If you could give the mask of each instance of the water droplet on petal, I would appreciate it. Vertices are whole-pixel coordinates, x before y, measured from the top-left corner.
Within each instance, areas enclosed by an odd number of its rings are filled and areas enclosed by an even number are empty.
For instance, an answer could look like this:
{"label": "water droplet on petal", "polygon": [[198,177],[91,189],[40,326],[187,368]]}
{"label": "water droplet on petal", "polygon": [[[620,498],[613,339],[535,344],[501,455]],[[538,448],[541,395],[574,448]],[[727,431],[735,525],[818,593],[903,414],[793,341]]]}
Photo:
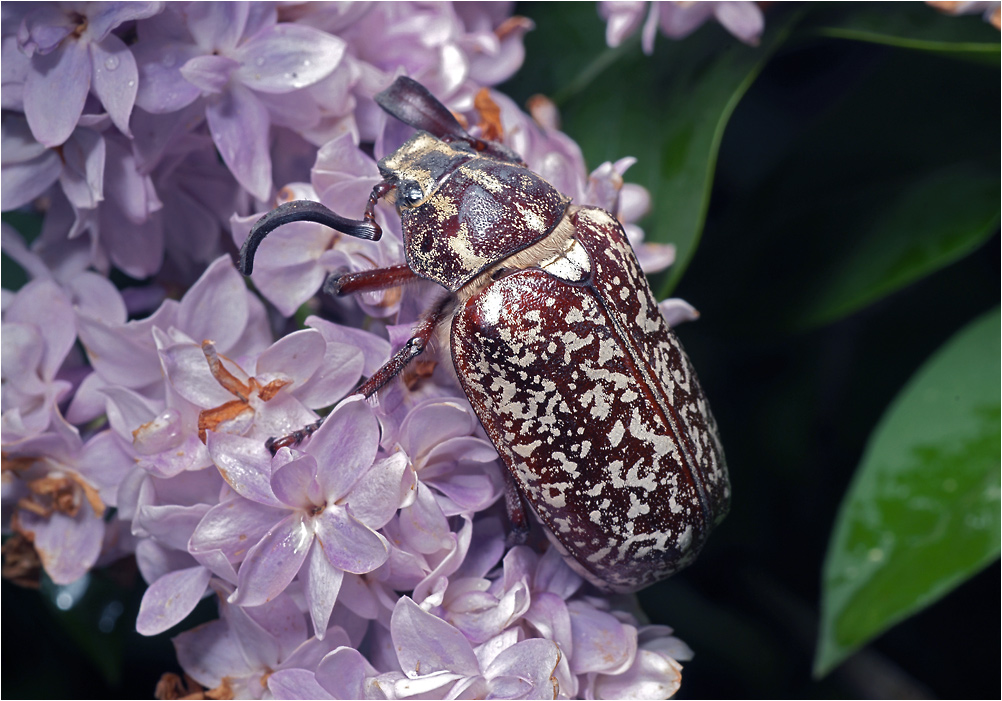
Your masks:
{"label": "water droplet on petal", "polygon": [[258,66],[262,66],[265,64],[265,60],[263,57],[260,57],[256,58],[255,63]]}
{"label": "water droplet on petal", "polygon": [[127,82],[127,86],[130,88],[135,86],[135,82],[134,80],[130,80],[128,81]]}
{"label": "water droplet on petal", "polygon": [[309,67],[311,65],[311,61],[308,59],[304,59],[303,64],[301,64],[305,67]]}
{"label": "water droplet on petal", "polygon": [[116,56],[112,55],[107,57],[104,62],[104,65],[107,70],[112,71],[116,69],[120,64],[120,59]]}

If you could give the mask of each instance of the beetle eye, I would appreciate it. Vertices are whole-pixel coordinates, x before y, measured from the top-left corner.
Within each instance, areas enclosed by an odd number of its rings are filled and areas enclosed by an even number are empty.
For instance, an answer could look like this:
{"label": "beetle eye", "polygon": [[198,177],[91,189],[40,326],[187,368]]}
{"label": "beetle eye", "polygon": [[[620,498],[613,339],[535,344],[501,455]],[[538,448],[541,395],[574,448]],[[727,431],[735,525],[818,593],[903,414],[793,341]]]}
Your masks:
{"label": "beetle eye", "polygon": [[417,182],[409,180],[401,182],[398,186],[399,200],[406,206],[410,207],[414,206],[424,198],[424,194]]}

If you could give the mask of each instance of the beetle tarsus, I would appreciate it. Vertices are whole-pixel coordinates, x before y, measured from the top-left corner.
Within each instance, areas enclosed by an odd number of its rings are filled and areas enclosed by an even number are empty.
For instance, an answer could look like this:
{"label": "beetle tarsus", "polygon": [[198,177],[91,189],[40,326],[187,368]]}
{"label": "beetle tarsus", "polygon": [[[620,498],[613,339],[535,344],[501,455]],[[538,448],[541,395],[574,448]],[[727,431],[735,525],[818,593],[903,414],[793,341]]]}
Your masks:
{"label": "beetle tarsus", "polygon": [[321,417],[317,421],[302,428],[294,431],[286,436],[269,438],[266,442],[265,446],[273,456],[282,448],[295,446],[314,434],[324,422],[325,417]]}

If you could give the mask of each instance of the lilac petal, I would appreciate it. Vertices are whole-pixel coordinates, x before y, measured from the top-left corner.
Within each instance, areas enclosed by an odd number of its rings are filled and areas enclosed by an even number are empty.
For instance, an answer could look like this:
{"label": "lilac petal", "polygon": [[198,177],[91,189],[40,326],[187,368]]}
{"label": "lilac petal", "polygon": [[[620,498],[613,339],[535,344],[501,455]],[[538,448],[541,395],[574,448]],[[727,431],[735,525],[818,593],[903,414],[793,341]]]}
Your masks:
{"label": "lilac petal", "polygon": [[659,303],[658,307],[670,327],[674,327],[684,322],[697,320],[701,314],[689,303],[679,298],[670,298]]}
{"label": "lilac petal", "polygon": [[318,516],[314,518],[317,538],[331,564],[344,571],[356,574],[362,574],[373,571],[388,559],[388,544],[382,536],[355,520],[344,507],[331,504]]}
{"label": "lilac petal", "polygon": [[344,401],[330,413],[324,423],[314,435],[310,445],[310,451],[316,458],[321,468],[317,473],[323,494],[330,500],[340,499],[348,493],[359,479],[372,466],[378,448],[379,436],[378,423],[369,406],[359,395]]}
{"label": "lilac petal", "polygon": [[423,610],[409,597],[403,595],[397,603],[392,614],[390,626],[393,641],[401,669],[411,679],[439,672],[450,672],[470,676],[478,675],[480,671],[479,661],[466,637],[456,628],[440,618]]}
{"label": "lilac petal", "polygon": [[377,529],[381,528],[394,516],[402,501],[403,497],[401,493],[403,476],[408,464],[406,456],[400,451],[385,459],[376,461],[373,466],[352,490],[350,504],[352,515],[359,521],[370,528]]}
{"label": "lilac petal", "polygon": [[271,161],[268,146],[270,123],[267,111],[250,90],[242,85],[231,85],[228,90],[208,100],[206,114],[211,135],[225,163],[239,183],[259,200],[266,200],[272,188]]}
{"label": "lilac petal", "polygon": [[52,380],[75,342],[76,326],[69,300],[64,290],[50,280],[35,280],[24,286],[15,299],[4,311],[4,321],[8,323],[22,322],[33,325],[42,335],[44,346],[41,363],[37,370],[43,380]]}
{"label": "lilac petal", "polygon": [[684,38],[693,32],[707,20],[714,11],[714,5],[708,5],[694,4],[682,5],[675,3],[665,3],[655,6],[660,10],[659,26],[666,35],[674,39]]}
{"label": "lilac petal", "polygon": [[84,501],[76,518],[71,518],[59,512],[53,513],[47,521],[29,517],[25,511],[21,511],[22,529],[35,535],[33,542],[47,574],[58,585],[70,584],[85,574],[94,565],[100,552],[105,529],[103,520],[95,515],[88,502]]}
{"label": "lilac petal", "polygon": [[[234,395],[222,387],[213,375],[201,346],[191,343],[177,343],[162,349],[159,352],[166,379],[178,395],[197,407],[206,409],[219,406],[235,399]],[[232,368],[226,368],[232,372]]]}
{"label": "lilac petal", "polygon": [[310,554],[306,576],[306,597],[313,628],[318,638],[323,639],[326,633],[329,621],[344,578],[344,573],[341,569],[334,567],[324,553],[323,548],[313,547]]}
{"label": "lilac petal", "polygon": [[207,53],[227,53],[234,48],[244,33],[247,23],[250,3],[235,2],[233,3],[197,3],[186,8],[187,26],[199,47]]}
{"label": "lilac petal", "polygon": [[385,610],[377,595],[363,577],[348,574],[343,579],[339,593],[339,600],[345,609],[361,619],[374,620]]}
{"label": "lilac petal", "polygon": [[155,39],[142,39],[132,47],[139,77],[135,106],[153,114],[164,114],[176,112],[190,105],[201,95],[201,91],[181,74],[180,67],[198,54],[196,48],[182,41],[166,40],[159,37]]}
{"label": "lilac petal", "polygon": [[314,408],[328,406],[347,395],[358,383],[362,376],[364,357],[359,349],[346,344],[331,342],[325,344],[324,355],[318,369],[297,392],[297,397],[307,406]]}
{"label": "lilac petal", "polygon": [[555,698],[558,691],[553,675],[561,656],[560,650],[553,641],[537,638],[522,641],[500,652],[486,667],[484,674],[490,681],[491,694],[498,698]]}
{"label": "lilac petal", "polygon": [[308,455],[290,462],[275,470],[271,480],[271,485],[277,498],[289,507],[296,508],[306,511],[310,509],[321,500],[319,487],[316,483],[316,473],[317,465],[315,459]]}
{"label": "lilac petal", "polygon": [[245,656],[239,640],[232,632],[224,620],[217,619],[176,636],[173,640],[178,662],[187,674],[207,688],[214,688],[220,684],[224,676],[235,678],[244,677],[256,671],[249,663]]}
{"label": "lilac petal", "polygon": [[[150,177],[139,172],[133,152],[128,143],[122,138],[107,138],[106,143],[106,154],[104,184],[104,193],[107,199],[115,204],[126,220],[120,223],[129,232],[121,236],[124,242],[132,243],[129,238],[137,238],[134,229],[130,224],[135,225],[147,223],[152,213],[160,209],[162,205],[157,198]],[[147,248],[153,246],[149,240],[140,243]],[[106,225],[109,219],[105,218],[101,223]],[[100,233],[105,237],[105,230]]]}
{"label": "lilac petal", "polygon": [[364,376],[369,377],[390,358],[390,343],[376,334],[360,329],[338,325],[318,317],[310,316],[305,321],[305,325],[321,332],[328,343],[340,343],[350,345],[362,351],[364,362],[362,372]]}
{"label": "lilac petal", "polygon": [[439,442],[459,436],[469,436],[474,426],[472,415],[460,404],[449,400],[435,400],[421,405],[410,412],[401,427],[400,441],[406,448],[410,456],[415,460],[424,456]]}
{"label": "lilac petal", "polygon": [[227,605],[222,610],[231,630],[240,638],[246,658],[258,669],[268,670],[277,668],[282,658],[293,651],[308,635],[306,619],[291,596],[284,593],[259,606],[245,607]]}
{"label": "lilac petal", "polygon": [[224,255],[213,262],[196,282],[185,294],[180,305],[176,324],[198,343],[204,340],[214,341],[220,353],[227,353],[235,344],[247,326],[249,318],[248,293],[242,278],[235,268],[229,256]]}
{"label": "lilac petal", "polygon": [[448,537],[448,542],[445,547],[448,552],[426,577],[413,587],[414,597],[421,597],[422,601],[429,596],[439,582],[445,581],[455,573],[463,562],[468,552],[472,538],[472,519],[468,516],[464,516],[464,523],[459,533],[451,533]]}
{"label": "lilac petal", "polygon": [[[40,195],[58,178],[62,167],[61,159],[55,151],[46,148],[33,137],[27,122],[22,116],[4,112],[1,138],[2,142],[3,166],[0,175],[2,186],[0,190],[0,209],[7,211],[27,204]],[[4,248],[6,253],[7,247],[6,242]]]}
{"label": "lilac petal", "polygon": [[82,112],[91,83],[91,62],[85,43],[70,40],[48,55],[36,54],[32,59],[32,69],[29,73],[24,88],[24,103],[25,113],[33,134],[38,141],[48,147],[55,147],[65,142],[76,126]]}
{"label": "lilac petal", "polygon": [[132,20],[146,19],[160,13],[165,5],[161,2],[128,2],[120,3],[110,2],[108,3],[93,3],[85,6],[87,17],[87,36],[95,41],[100,41],[106,38],[109,32],[123,23]]}
{"label": "lilac petal", "polygon": [[638,0],[624,0],[617,2],[599,2],[599,13],[607,21],[606,32],[606,42],[609,47],[614,48],[620,45],[625,38],[633,34],[640,26],[643,20],[643,15],[648,3]]}
{"label": "lilac petal", "polygon": [[139,506],[135,519],[137,525],[141,527],[152,537],[156,538],[158,542],[167,547],[182,551],[186,551],[191,536],[211,507],[207,504],[198,504],[190,506],[175,504],[145,504]]}
{"label": "lilac petal", "polygon": [[196,564],[188,553],[163,546],[151,538],[144,537],[138,529],[134,527],[133,534],[140,538],[135,547],[135,555],[137,567],[145,581],[151,583],[172,572],[188,568]]}
{"label": "lilac petal", "polygon": [[281,669],[268,676],[268,688],[276,699],[318,699],[353,698],[365,698],[361,696],[354,697],[350,696],[331,696],[319,683],[311,670],[294,668],[295,669]]}
{"label": "lilac petal", "polygon": [[[305,621],[305,617],[300,614],[299,619],[303,621],[303,632],[294,649],[287,653],[282,662],[282,666],[288,668],[295,667],[312,670],[316,669],[324,657],[339,647],[352,645],[352,638],[344,628],[339,625],[333,625],[329,627],[323,640],[319,639],[315,636],[303,641],[308,633]],[[359,641],[366,631],[362,630],[354,639]],[[291,601],[293,597],[282,597]]]}
{"label": "lilac petal", "polygon": [[208,550],[201,553],[195,558],[197,562],[206,568],[214,575],[222,580],[235,586],[238,579],[236,571],[224,553],[220,550]]}
{"label": "lilac petal", "polygon": [[275,495],[271,486],[271,456],[260,440],[227,434],[208,432],[206,445],[210,456],[224,479],[241,496],[264,505],[282,508],[283,504]]}
{"label": "lilac petal", "polygon": [[533,591],[546,591],[554,593],[564,600],[568,599],[582,586],[582,578],[568,566],[556,548],[549,548],[541,557],[536,569],[535,578],[533,585]]}
{"label": "lilac petal", "polygon": [[745,43],[753,46],[757,46],[764,28],[764,17],[762,11],[755,2],[742,2],[731,1],[714,4],[714,13],[718,21],[733,35]]}
{"label": "lilac petal", "polygon": [[287,335],[281,338],[259,356],[256,367],[256,375],[266,383],[271,376],[278,376],[292,381],[293,389],[302,386],[323,363],[326,344],[321,334],[311,330],[305,329]]}
{"label": "lilac petal", "polygon": [[419,482],[415,502],[409,506],[401,509],[400,518],[404,539],[410,549],[423,554],[431,554],[449,546],[451,533],[448,523],[431,490],[423,483]]}
{"label": "lilac petal", "polygon": [[569,612],[563,599],[556,595],[549,592],[535,592],[529,608],[524,617],[539,633],[543,638],[557,642],[566,656],[573,659],[573,638]]}
{"label": "lilac petal", "polygon": [[98,133],[90,129],[76,129],[63,146],[61,151],[65,165],[60,177],[63,191],[76,209],[94,209],[104,198],[104,174],[106,158],[106,147],[104,138]]}
{"label": "lilac petal", "polygon": [[123,133],[130,137],[129,120],[135,101],[138,88],[138,69],[132,53],[123,41],[112,33],[98,43],[91,43],[90,48],[93,71],[92,86],[94,90],[115,126]]}
{"label": "lilac petal", "polygon": [[55,151],[47,151],[34,159],[10,164],[5,163],[0,174],[0,210],[8,211],[25,206],[41,195],[57,180],[62,169],[62,163]]}
{"label": "lilac petal", "polygon": [[595,698],[665,699],[673,696],[680,687],[681,677],[681,665],[666,655],[646,650],[639,650],[633,665],[629,670],[622,674],[616,675],[601,674],[595,679],[593,692]]}
{"label": "lilac petal", "polygon": [[21,47],[23,52],[30,56],[37,52],[47,54],[57,47],[66,37],[76,29],[76,21],[61,7],[41,5],[30,9],[22,21],[17,33],[17,40]]}
{"label": "lilac petal", "polygon": [[315,678],[321,687],[335,698],[342,699],[367,699],[365,684],[366,676],[376,676],[376,671],[358,650],[348,647],[341,647],[326,655],[316,669]]}
{"label": "lilac petal", "polygon": [[251,89],[266,93],[285,93],[312,85],[330,74],[338,65],[344,53],[346,45],[342,39],[302,24],[284,23],[270,27],[247,42],[231,55],[242,64],[233,76]]}
{"label": "lilac petal", "polygon": [[189,552],[197,558],[203,553],[218,550],[223,551],[232,561],[241,561],[246,555],[249,548],[264,537],[269,528],[285,516],[288,512],[259,504],[252,501],[241,499],[232,499],[212,507],[202,519],[191,536],[188,547]]}
{"label": "lilac petal", "polygon": [[167,328],[173,324],[176,316],[176,302],[168,300],[153,315],[141,320],[124,323],[113,323],[78,313],[77,322],[79,335],[94,369],[109,383],[122,385],[135,389],[145,388],[154,383],[161,384],[163,380],[162,371],[151,332],[155,327]]}
{"label": "lilac petal", "polygon": [[204,593],[211,575],[208,569],[198,566],[169,573],[155,581],[144,593],[136,624],[136,628],[139,633],[147,636],[156,635],[167,630],[183,620],[195,607]]}
{"label": "lilac petal", "polygon": [[313,542],[313,534],[308,532],[302,515],[293,513],[272,527],[258,543],[252,547],[238,572],[238,589],[227,599],[230,603],[242,606],[255,606],[263,604],[281,594],[299,571]]}
{"label": "lilac petal", "polygon": [[572,671],[576,674],[582,674],[590,672],[621,673],[632,665],[637,649],[637,636],[636,629],[622,623],[609,613],[597,610],[583,601],[570,601],[568,605],[574,642],[574,657],[570,662]]}
{"label": "lilac petal", "polygon": [[180,69],[181,75],[190,83],[207,95],[220,93],[229,83],[231,75],[239,66],[238,62],[225,56],[211,55],[203,55],[189,59]]}

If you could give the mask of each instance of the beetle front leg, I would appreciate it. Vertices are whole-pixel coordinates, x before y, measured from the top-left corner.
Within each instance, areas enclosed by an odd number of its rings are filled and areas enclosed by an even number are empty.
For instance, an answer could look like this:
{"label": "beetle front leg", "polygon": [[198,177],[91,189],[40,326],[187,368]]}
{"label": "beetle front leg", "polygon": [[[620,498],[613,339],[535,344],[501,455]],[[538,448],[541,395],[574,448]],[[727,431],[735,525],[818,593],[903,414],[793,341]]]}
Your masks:
{"label": "beetle front leg", "polygon": [[369,398],[388,382],[402,372],[410,362],[419,356],[427,347],[438,325],[448,314],[453,302],[452,295],[447,295],[440,299],[425,318],[416,327],[412,336],[403,347],[399,350],[362,385],[358,388],[357,393]]}
{"label": "beetle front leg", "polygon": [[[427,347],[438,325],[449,313],[453,300],[452,295],[446,295],[440,299],[430,312],[416,327],[412,336],[386,363],[375,371],[371,377],[356,390],[355,394],[361,394],[367,399],[404,370],[410,362],[419,356]],[[266,446],[273,455],[282,447],[291,447],[303,441],[317,431],[324,422],[325,416],[315,422],[282,437],[270,438],[266,441]],[[389,269],[383,269],[366,272],[379,273]]]}
{"label": "beetle front leg", "polygon": [[349,273],[332,273],[326,280],[323,286],[323,293],[333,296],[343,296],[366,292],[376,292],[397,287],[419,279],[417,275],[405,264],[383,268]]}

